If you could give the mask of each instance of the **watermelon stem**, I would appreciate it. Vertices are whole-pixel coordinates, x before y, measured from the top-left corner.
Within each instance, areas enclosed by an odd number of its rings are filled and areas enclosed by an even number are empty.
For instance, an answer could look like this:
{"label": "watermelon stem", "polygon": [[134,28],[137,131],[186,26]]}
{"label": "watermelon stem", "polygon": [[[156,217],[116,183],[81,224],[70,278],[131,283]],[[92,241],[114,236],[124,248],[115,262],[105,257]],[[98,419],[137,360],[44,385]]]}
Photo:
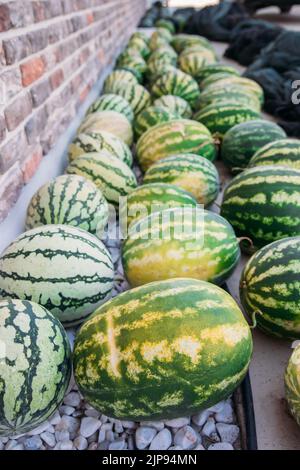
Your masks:
{"label": "watermelon stem", "polygon": [[249,325],[250,329],[255,329],[257,327],[257,323],[256,316],[259,315],[257,314],[262,315],[262,312],[258,310],[257,310],[253,312],[251,316],[252,324],[253,325]]}
{"label": "watermelon stem", "polygon": [[248,237],[239,237],[238,240],[239,244],[244,241],[250,242],[249,243],[250,247],[253,248],[254,245],[252,239]]}

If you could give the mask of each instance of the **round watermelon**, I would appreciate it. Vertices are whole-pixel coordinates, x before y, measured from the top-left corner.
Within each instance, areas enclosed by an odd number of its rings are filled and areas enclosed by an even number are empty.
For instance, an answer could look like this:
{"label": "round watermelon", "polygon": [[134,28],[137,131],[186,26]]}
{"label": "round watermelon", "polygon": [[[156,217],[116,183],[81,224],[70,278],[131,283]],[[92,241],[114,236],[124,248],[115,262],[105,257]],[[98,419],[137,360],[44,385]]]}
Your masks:
{"label": "round watermelon", "polygon": [[107,202],[102,193],[92,182],[80,176],[74,175],[62,175],[47,183],[40,188],[34,195],[31,200],[27,210],[26,225],[27,230],[40,226],[52,224],[62,224],[69,225],[86,230],[91,233],[101,237],[107,224],[109,212]]}
{"label": "round watermelon", "polygon": [[181,97],[189,103],[192,107],[196,105],[197,100],[199,99],[200,93],[198,85],[196,81],[189,75],[181,71],[176,69],[177,70],[168,71],[155,81],[152,87],[151,92],[154,98],[158,98],[164,95],[168,95],[169,94]]}
{"label": "round watermelon", "polygon": [[219,215],[199,208],[175,208],[155,213],[142,219],[133,225],[123,245],[122,254],[124,273],[131,286],[138,286],[150,282],[179,277],[190,277],[215,283],[220,285],[227,279],[234,269],[239,259],[240,254],[239,243],[230,224]]}
{"label": "round watermelon", "polygon": [[156,99],[153,104],[156,106],[162,107],[167,109],[171,112],[180,116],[180,117],[188,119],[192,117],[192,110],[188,102],[182,98],[172,95],[165,95],[161,97]]}
{"label": "round watermelon", "polygon": [[109,297],[113,286],[114,271],[110,255],[104,245],[97,237],[81,229],[65,225],[46,225],[28,231],[19,236],[2,254],[0,258],[0,298],[20,299],[36,302],[49,310],[62,322],[68,326],[82,322],[93,311]]}
{"label": "round watermelon", "polygon": [[229,396],[242,381],[248,369],[252,353],[252,341],[250,329],[235,301],[223,290],[212,284],[192,279],[175,279],[150,284],[125,292],[104,305],[81,328],[76,338],[74,352],[74,367],[75,379],[84,398],[101,413],[120,419],[140,420],[167,419],[190,415],[215,404]]}
{"label": "round watermelon", "polygon": [[286,397],[289,409],[292,415],[300,427],[300,344],[295,349],[289,360],[287,368],[285,374],[285,385]]}
{"label": "round watermelon", "polygon": [[266,332],[275,336],[288,339],[300,339],[300,273],[299,269],[300,249],[300,236],[296,237],[291,237],[276,241],[264,247],[254,254],[245,267],[241,277],[240,286],[240,294],[242,304],[250,318],[255,314],[258,326]]}
{"label": "round watermelon", "polygon": [[133,111],[130,105],[126,99],[121,96],[113,94],[104,94],[99,98],[88,108],[87,115],[93,113],[101,111],[110,110],[118,112],[122,114],[131,122],[133,122],[134,116]]}
{"label": "round watermelon", "polygon": [[9,299],[0,301],[0,394],[0,436],[8,437],[29,432],[45,421],[58,407],[62,401],[68,386],[71,375],[71,355],[69,342],[65,331],[60,322],[48,311],[43,307],[33,302]]}
{"label": "round watermelon", "polygon": [[171,112],[165,108],[163,108],[156,106],[149,106],[142,111],[137,117],[134,124],[134,131],[137,138],[138,139],[149,129],[154,126],[161,123],[166,122],[177,119],[180,119],[180,116]]}
{"label": "round watermelon", "polygon": [[287,139],[282,138],[282,139],[272,142],[259,149],[253,156],[250,161],[248,166],[251,167],[269,165],[274,165],[285,166],[296,169],[300,170],[300,141],[296,139],[287,138]]}

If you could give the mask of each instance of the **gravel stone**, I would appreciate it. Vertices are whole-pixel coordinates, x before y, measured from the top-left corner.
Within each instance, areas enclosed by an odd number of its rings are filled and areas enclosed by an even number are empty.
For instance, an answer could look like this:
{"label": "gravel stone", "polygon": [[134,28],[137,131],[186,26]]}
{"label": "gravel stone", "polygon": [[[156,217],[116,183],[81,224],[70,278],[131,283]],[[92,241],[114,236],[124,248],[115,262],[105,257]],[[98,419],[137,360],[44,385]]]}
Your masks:
{"label": "gravel stone", "polygon": [[113,431],[106,431],[105,436],[107,441],[109,442],[113,442],[115,438]]}
{"label": "gravel stone", "polygon": [[123,420],[122,419],[121,423],[124,428],[129,429],[136,429],[137,427],[137,423],[133,421]]}
{"label": "gravel stone", "polygon": [[65,431],[66,430],[62,431],[56,431],[55,433],[55,437],[58,442],[61,442],[70,440],[70,435],[69,431]]}
{"label": "gravel stone", "polygon": [[112,442],[110,443],[108,447],[108,450],[124,450],[126,448],[126,444],[124,439],[119,439]]}
{"label": "gravel stone", "polygon": [[[98,445],[95,443],[90,444],[89,449],[90,450],[108,450],[109,444],[107,441],[105,441],[103,442]],[[96,448],[94,448],[94,444],[96,444]]]}
{"label": "gravel stone", "polygon": [[165,425],[166,425],[173,428],[180,428],[184,426],[189,424],[190,422],[190,418],[188,417],[182,417],[184,418],[180,418],[168,420],[165,421]]}
{"label": "gravel stone", "polygon": [[66,429],[71,433],[77,432],[80,427],[80,420],[77,418],[72,417],[74,416],[68,416],[66,415],[62,417],[61,424],[62,422],[65,426],[66,424]]}
{"label": "gravel stone", "polygon": [[197,414],[192,416],[192,422],[198,426],[202,427],[206,422],[210,414],[207,410],[205,410]]}
{"label": "gravel stone", "polygon": [[216,427],[214,419],[215,418],[209,417],[207,421],[202,430],[202,434],[205,436],[209,437],[213,434],[216,433]]}
{"label": "gravel stone", "polygon": [[[17,444],[15,447],[14,446],[12,450],[17,451],[19,450],[22,451],[24,450],[24,445],[20,443],[21,444]],[[42,448],[43,447],[39,448],[42,449]]]}
{"label": "gravel stone", "polygon": [[80,433],[83,437],[87,438],[90,436],[99,429],[101,425],[100,421],[92,417],[84,417],[81,422],[80,429]]}
{"label": "gravel stone", "polygon": [[81,401],[81,399],[79,393],[77,392],[71,391],[64,399],[64,404],[69,406],[76,407],[74,408],[78,407]]}
{"label": "gravel stone", "polygon": [[79,450],[84,450],[88,448],[88,444],[87,439],[82,436],[77,436],[74,441],[74,446]]}
{"label": "gravel stone", "polygon": [[219,434],[222,442],[226,442],[232,444],[238,439],[239,435],[239,427],[235,425],[223,423],[217,423],[216,427]]}
{"label": "gravel stone", "polygon": [[170,431],[166,428],[162,430],[154,437],[154,438],[151,443],[149,449],[152,450],[164,450],[168,449],[172,442],[172,436]]}
{"label": "gravel stone", "polygon": [[27,435],[34,436],[38,435],[47,430],[50,425],[49,421],[47,420],[44,422],[36,428],[27,433],[29,434]]}
{"label": "gravel stone", "polygon": [[146,448],[152,441],[157,433],[157,432],[154,428],[141,426],[143,427],[138,428],[135,434],[135,440],[137,449],[141,450]]}
{"label": "gravel stone", "polygon": [[56,446],[55,447],[56,450],[59,450],[63,451],[72,450],[73,448],[73,442],[70,440],[65,440],[67,441],[58,442]]}
{"label": "gravel stone", "polygon": [[215,443],[209,446],[208,449],[209,450],[224,450],[222,451],[230,450],[234,450],[233,446],[231,444],[227,443],[223,442],[225,443]]}
{"label": "gravel stone", "polygon": [[177,445],[181,446],[184,450],[188,450],[191,449],[197,445],[199,438],[196,433],[194,429],[190,426],[186,425],[177,431],[174,437],[174,441],[175,445]]}
{"label": "gravel stone", "polygon": [[42,445],[42,441],[39,436],[33,436],[25,440],[24,445],[25,449],[28,450],[38,450]]}
{"label": "gravel stone", "polygon": [[5,448],[5,450],[11,450],[17,445],[17,441],[13,439],[11,440],[10,440],[6,443]]}
{"label": "gravel stone", "polygon": [[180,446],[176,445],[178,446],[173,446],[169,447],[168,451],[169,450],[183,450]]}
{"label": "gravel stone", "polygon": [[56,443],[55,436],[51,433],[47,431],[41,434],[41,439],[50,447],[54,447]]}
{"label": "gravel stone", "polygon": [[225,404],[222,410],[214,415],[217,422],[225,423],[229,424],[234,422],[233,408],[232,407],[229,403],[225,403]]}
{"label": "gravel stone", "polygon": [[62,415],[66,415],[69,416],[73,414],[75,410],[75,408],[67,405],[62,405],[59,409],[59,410]]}
{"label": "gravel stone", "polygon": [[99,419],[100,417],[100,413],[96,410],[92,408],[92,409],[85,410],[85,413],[84,414],[89,417],[93,417]]}
{"label": "gravel stone", "polygon": [[164,427],[164,422],[162,421],[141,421],[140,424],[142,426],[148,427],[152,427],[158,431],[161,431]]}
{"label": "gravel stone", "polygon": [[49,423],[54,426],[56,426],[59,422],[60,424],[61,418],[59,411],[57,410],[52,416],[49,420]]}

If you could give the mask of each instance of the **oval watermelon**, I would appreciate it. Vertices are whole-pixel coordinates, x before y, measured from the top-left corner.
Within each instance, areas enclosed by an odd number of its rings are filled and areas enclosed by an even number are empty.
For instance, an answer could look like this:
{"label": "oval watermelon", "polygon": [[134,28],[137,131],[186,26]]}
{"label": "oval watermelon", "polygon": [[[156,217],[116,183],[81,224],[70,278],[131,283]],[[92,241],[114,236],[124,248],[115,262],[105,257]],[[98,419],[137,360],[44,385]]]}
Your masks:
{"label": "oval watermelon", "polygon": [[238,262],[240,254],[239,244],[232,228],[227,221],[217,214],[202,209],[186,208],[174,208],[150,215],[134,224],[123,245],[122,256],[124,273],[131,286],[143,285],[149,282],[185,276],[220,284],[224,282],[232,272]]}
{"label": "oval watermelon", "polygon": [[104,305],[81,328],[76,338],[74,353],[74,364],[75,378],[81,392],[87,401],[102,413],[120,419],[140,420],[173,418],[192,414],[196,411],[212,405],[229,396],[240,383],[246,374],[252,354],[252,340],[250,330],[236,302],[223,290],[211,284],[192,279],[175,279],[151,284],[125,292]]}
{"label": "oval watermelon", "polygon": [[300,141],[297,139],[283,139],[285,138],[270,143],[260,149],[255,153],[250,161],[248,166],[251,167],[269,165],[274,165],[285,166],[296,169],[300,170]]}
{"label": "oval watermelon", "polygon": [[93,133],[105,131],[110,133],[114,135],[120,139],[129,146],[131,146],[133,142],[133,133],[131,125],[127,118],[122,114],[115,111],[107,110],[105,111],[101,111],[90,114],[83,120],[77,132],[77,136],[79,134],[93,132]]}
{"label": "oval watermelon", "polygon": [[97,112],[101,111],[110,110],[118,112],[122,114],[131,122],[133,122],[134,116],[133,111],[130,105],[126,99],[121,96],[113,94],[104,94],[93,103],[88,109],[86,114],[88,115]]}
{"label": "oval watermelon", "polygon": [[286,397],[289,408],[292,415],[300,427],[300,344],[295,349],[289,360],[287,368],[285,374],[285,385]]}
{"label": "oval watermelon", "polygon": [[177,96],[171,95],[165,95],[156,99],[154,102],[154,106],[158,106],[167,109],[171,112],[180,116],[180,117],[189,119],[192,115],[192,110],[188,102],[184,100],[184,99]]}
{"label": "oval watermelon", "polygon": [[65,331],[61,324],[53,315],[40,305],[28,301],[14,300],[0,300],[0,337],[1,353],[0,376],[0,436],[11,436],[28,432],[35,428],[51,416],[61,403],[68,386],[71,375],[71,355],[69,342]]}
{"label": "oval watermelon", "polygon": [[299,280],[300,236],[276,241],[266,246],[253,255],[245,267],[241,277],[240,286],[241,303],[250,317],[255,313],[258,326],[266,332],[275,336],[290,339],[300,339],[300,285]]}
{"label": "oval watermelon", "polygon": [[141,137],[147,130],[156,125],[164,122],[168,122],[176,119],[180,119],[179,115],[174,114],[165,108],[157,107],[159,106],[149,106],[142,111],[137,117],[134,124],[134,131],[137,139]]}
{"label": "oval watermelon", "polygon": [[173,71],[168,71],[155,81],[152,87],[151,92],[154,98],[158,98],[164,95],[168,95],[169,94],[173,95],[178,96],[184,99],[193,107],[196,103],[199,98],[200,94],[199,88],[197,82],[189,75],[177,69]]}
{"label": "oval watermelon", "polygon": [[28,231],[18,237],[3,253],[0,258],[0,299],[15,298],[36,302],[48,309],[61,321],[66,325],[73,325],[81,322],[96,308],[105,301],[110,294],[113,286],[114,271],[110,255],[102,242],[96,237],[81,229],[65,225],[46,225]]}

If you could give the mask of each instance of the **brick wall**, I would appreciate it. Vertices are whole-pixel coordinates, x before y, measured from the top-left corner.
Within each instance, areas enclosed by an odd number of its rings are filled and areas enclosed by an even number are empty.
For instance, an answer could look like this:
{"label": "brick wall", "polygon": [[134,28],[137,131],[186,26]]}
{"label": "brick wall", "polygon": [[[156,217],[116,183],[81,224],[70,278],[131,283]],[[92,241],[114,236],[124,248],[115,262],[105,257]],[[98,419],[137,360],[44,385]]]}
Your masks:
{"label": "brick wall", "polygon": [[71,121],[90,90],[100,76],[104,68],[113,61],[117,52],[126,41],[138,23],[145,10],[146,0],[50,0],[34,1],[28,0],[6,1],[0,0],[0,222],[4,219],[15,202],[24,184],[28,182],[37,169],[42,158],[52,147]]}

